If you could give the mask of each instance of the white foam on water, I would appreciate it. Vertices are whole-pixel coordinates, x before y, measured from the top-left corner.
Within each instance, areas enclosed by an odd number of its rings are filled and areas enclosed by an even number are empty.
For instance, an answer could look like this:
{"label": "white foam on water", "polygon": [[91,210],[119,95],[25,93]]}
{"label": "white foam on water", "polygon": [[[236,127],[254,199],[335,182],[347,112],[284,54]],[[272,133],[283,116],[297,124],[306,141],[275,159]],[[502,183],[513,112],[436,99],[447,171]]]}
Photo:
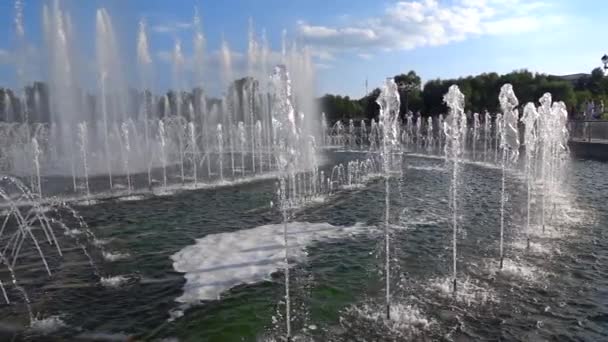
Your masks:
{"label": "white foam on water", "polygon": [[505,258],[503,261],[503,268],[498,270],[498,266],[494,261],[494,272],[497,274],[501,274],[507,276],[513,277],[532,282],[538,281],[546,277],[547,273],[543,271],[532,265],[526,263],[520,260],[509,259]]}
{"label": "white foam on water", "polygon": [[426,210],[422,212],[415,212],[406,208],[400,213],[399,219],[399,224],[404,227],[408,228],[412,228],[416,226],[427,225],[436,225],[445,222],[446,218],[438,214]]}
{"label": "white foam on water", "polygon": [[346,184],[341,186],[342,189],[347,190],[353,190],[365,188],[365,184],[357,183],[353,183],[355,184]]}
{"label": "white foam on water", "polygon": [[132,195],[130,196],[120,197],[115,200],[120,201],[137,201],[142,200],[146,197],[142,195]]}
{"label": "white foam on water", "polygon": [[60,329],[67,326],[65,322],[61,318],[60,316],[49,316],[49,317],[38,319],[40,318],[34,318],[30,325],[30,329],[38,333],[45,334],[49,334],[55,332]]}
{"label": "white foam on water", "polygon": [[178,190],[176,189],[173,190],[169,189],[165,189],[161,188],[159,189],[154,189],[153,192],[154,195],[159,197],[166,196],[171,196],[175,194]]}
{"label": "white foam on water", "polygon": [[439,166],[408,166],[407,169],[408,169],[424,171],[446,172],[447,171],[446,168]]}
{"label": "white foam on water", "polygon": [[119,287],[129,281],[129,277],[122,275],[117,275],[119,276],[106,277],[102,277],[100,280],[101,284],[106,287]]}
{"label": "white foam on water", "polygon": [[119,333],[115,333],[93,332],[86,332],[77,336],[77,339],[83,341],[96,341],[117,342],[121,342],[128,341],[133,337],[128,335]]}
{"label": "white foam on water", "polygon": [[104,259],[111,262],[125,259],[131,256],[127,253],[114,252],[116,253],[104,251],[102,254]]}
{"label": "white foam on water", "polygon": [[69,236],[74,236],[81,235],[82,233],[82,231],[78,229],[70,229],[66,231],[65,230],[64,235]]}
{"label": "white foam on water", "polygon": [[[283,224],[272,224],[249,229],[226,233],[212,234],[196,240],[196,244],[186,247],[172,256],[173,266],[176,271],[185,273],[186,282],[183,289],[184,293],[175,300],[185,303],[196,303],[202,300],[217,300],[222,293],[237,285],[256,283],[269,279],[270,275],[284,267],[284,259]],[[371,228],[360,224],[345,227],[335,226],[328,223],[287,222],[287,226],[290,260],[300,261],[304,259],[306,255],[305,248],[315,242],[348,237],[364,233]]]}
{"label": "white foam on water", "polygon": [[105,245],[110,242],[111,239],[102,239],[96,238],[95,240],[94,238],[93,244],[96,246],[101,246]]}
{"label": "white foam on water", "polygon": [[544,255],[550,255],[554,253],[559,254],[559,248],[548,245],[550,244],[530,241],[529,246],[525,238],[523,239],[518,239],[513,241],[510,245],[515,249],[533,254]]}
{"label": "white foam on water", "polygon": [[457,290],[455,295],[453,291],[453,278],[449,277],[445,277],[443,278],[439,278],[431,279],[428,288],[444,298],[451,298],[468,306],[474,306],[483,305],[487,303],[497,303],[498,299],[494,290],[490,288],[484,288],[480,286],[474,281],[469,278],[461,278],[457,279]]}
{"label": "white foam on water", "polygon": [[90,206],[95,205],[99,203],[99,201],[94,199],[82,199],[84,200],[79,200],[75,202],[76,205],[81,206]]}
{"label": "white foam on water", "polygon": [[[397,336],[404,340],[412,340],[424,333],[429,332],[436,323],[434,320],[427,318],[419,308],[415,305],[407,304],[396,301],[390,305],[390,318],[386,317],[385,305],[369,304],[365,304],[358,306],[354,306],[345,310],[348,316],[355,318],[355,321],[349,323],[355,325],[359,325],[358,320],[362,320],[366,322],[371,323],[383,330],[386,329],[385,336]],[[342,323],[346,322],[341,319]]]}

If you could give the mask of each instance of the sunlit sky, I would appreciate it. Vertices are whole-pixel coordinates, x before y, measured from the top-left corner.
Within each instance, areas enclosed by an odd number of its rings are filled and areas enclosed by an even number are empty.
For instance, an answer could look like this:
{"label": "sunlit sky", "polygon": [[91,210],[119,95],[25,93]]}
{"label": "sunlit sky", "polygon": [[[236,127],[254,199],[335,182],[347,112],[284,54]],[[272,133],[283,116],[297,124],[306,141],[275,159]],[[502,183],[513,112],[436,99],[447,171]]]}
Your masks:
{"label": "sunlit sky", "polygon": [[[316,67],[317,93],[335,93],[359,97],[365,93],[365,80],[368,79],[370,89],[380,84],[385,77],[414,69],[424,80],[439,78],[450,78],[494,71],[503,73],[522,68],[552,74],[587,72],[600,65],[600,57],[608,51],[606,32],[608,1],[532,0],[420,0],[416,1],[294,0],[237,0],[215,1],[191,0],[170,1],[166,0],[73,0],[60,2],[72,17],[78,54],[84,63],[95,63],[95,11],[102,6],[107,9],[118,37],[119,50],[128,79],[135,80],[136,37],[139,20],[143,18],[147,22],[150,51],[155,65],[156,89],[161,90],[171,86],[170,54],[176,40],[181,40],[185,57],[192,54],[194,7],[198,8],[206,41],[208,69],[217,69],[217,55],[223,36],[235,54],[235,65],[246,56],[250,17],[258,35],[265,29],[271,49],[280,51],[282,30],[286,30],[290,40],[309,47]],[[56,1],[23,0],[23,20],[28,54],[27,79],[45,79],[42,6]],[[13,0],[1,0],[0,5],[0,86],[14,86],[16,82],[15,62],[24,58],[16,53],[15,6]]]}

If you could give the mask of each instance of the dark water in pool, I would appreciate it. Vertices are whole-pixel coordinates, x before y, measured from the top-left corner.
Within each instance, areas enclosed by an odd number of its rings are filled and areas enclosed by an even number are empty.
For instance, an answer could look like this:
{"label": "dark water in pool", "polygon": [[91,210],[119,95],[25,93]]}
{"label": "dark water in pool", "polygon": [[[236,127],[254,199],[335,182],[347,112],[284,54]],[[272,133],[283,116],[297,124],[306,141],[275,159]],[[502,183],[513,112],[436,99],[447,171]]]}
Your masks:
{"label": "dark water in pool", "polygon": [[[402,176],[395,176],[391,181],[393,319],[384,321],[384,287],[382,237],[378,229],[384,213],[384,180],[371,180],[365,187],[340,191],[326,202],[298,210],[292,221],[348,226],[360,223],[370,228],[366,231],[311,243],[302,247],[308,256],[297,260],[292,272],[293,328],[297,339],[320,341],[486,340],[533,341],[608,341],[608,206],[608,165],[596,162],[573,160],[545,234],[535,224],[531,249],[525,250],[524,231],[526,207],[526,181],[517,173],[509,173],[506,182],[509,198],[506,208],[506,271],[497,272],[501,170],[467,163],[463,168],[459,202],[462,231],[458,234],[459,293],[455,298],[448,290],[452,269],[451,228],[449,224],[448,192],[450,178],[440,159],[405,156]],[[275,182],[270,180],[230,187],[184,192],[168,196],[128,202],[110,201],[76,208],[99,238],[107,242],[103,248],[124,257],[114,261],[104,260],[97,249],[91,252],[103,276],[125,276],[120,286],[102,286],[81,251],[69,247],[63,259],[54,261],[58,270],[50,278],[41,274],[39,264],[25,264],[17,273],[32,298],[34,311],[42,317],[56,317],[64,325],[48,335],[18,328],[28,320],[23,305],[0,306],[1,339],[60,341],[88,338],[197,341],[240,341],[280,339],[284,324],[282,316],[283,276],[278,271],[267,280],[241,285],[224,292],[220,300],[204,301],[185,306],[175,300],[184,293],[185,275],[174,270],[171,256],[209,234],[232,233],[280,222],[280,214],[269,205],[275,194]],[[361,155],[338,152],[329,157],[337,163]],[[0,277],[6,285],[5,272]]]}

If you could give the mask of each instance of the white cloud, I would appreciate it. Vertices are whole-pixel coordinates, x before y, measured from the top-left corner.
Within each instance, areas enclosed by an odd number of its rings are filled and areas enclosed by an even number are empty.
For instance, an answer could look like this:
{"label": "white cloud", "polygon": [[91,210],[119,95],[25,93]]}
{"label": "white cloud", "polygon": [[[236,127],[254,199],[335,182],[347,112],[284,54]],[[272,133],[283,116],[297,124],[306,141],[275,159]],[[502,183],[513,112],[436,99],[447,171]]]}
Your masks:
{"label": "white cloud", "polygon": [[371,54],[367,53],[358,53],[357,56],[362,59],[367,60],[373,59],[372,58],[373,56]]}
{"label": "white cloud", "polygon": [[383,14],[348,24],[327,26],[311,24],[303,21],[298,21],[298,32],[303,41],[311,46],[316,56],[327,54],[335,55],[344,50],[350,50],[365,54],[375,50],[405,50],[428,46],[436,46],[464,40],[471,37],[485,35],[519,34],[539,30],[549,24],[553,25],[560,22],[559,17],[550,11],[551,5],[535,0],[456,0],[449,2],[442,2],[435,0],[416,0],[412,1],[398,1],[387,6]]}

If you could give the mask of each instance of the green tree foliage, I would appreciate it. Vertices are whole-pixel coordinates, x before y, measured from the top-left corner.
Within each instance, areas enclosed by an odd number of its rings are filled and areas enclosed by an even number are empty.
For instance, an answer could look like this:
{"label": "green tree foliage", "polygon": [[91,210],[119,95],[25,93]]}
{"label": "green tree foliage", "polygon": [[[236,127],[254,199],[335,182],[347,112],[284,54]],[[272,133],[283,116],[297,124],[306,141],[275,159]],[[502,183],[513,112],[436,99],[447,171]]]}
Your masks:
{"label": "green tree foliage", "polygon": [[[424,115],[436,115],[447,112],[447,108],[443,102],[444,95],[452,84],[457,84],[465,96],[466,100],[466,110],[481,113],[486,110],[496,113],[499,109],[498,96],[501,87],[506,83],[511,83],[522,107],[527,102],[538,103],[538,99],[546,92],[552,93],[554,101],[563,101],[570,112],[581,112],[584,103],[593,100],[597,102],[601,100],[608,106],[608,79],[601,68],[595,68],[590,75],[585,75],[572,82],[559,77],[522,70],[517,70],[507,74],[487,73],[455,79],[437,80],[429,80],[421,88],[421,79],[414,71],[394,76],[395,82],[399,85],[401,101],[401,113],[404,114],[408,109],[414,112],[419,111]],[[378,117],[378,109],[375,101],[380,93],[380,89],[376,89],[359,100],[351,100],[346,97],[331,95],[326,95],[320,99],[321,108],[326,112],[329,121],[343,119],[365,117],[369,119]],[[357,105],[349,107],[348,100]],[[349,115],[349,108],[353,111]]]}

